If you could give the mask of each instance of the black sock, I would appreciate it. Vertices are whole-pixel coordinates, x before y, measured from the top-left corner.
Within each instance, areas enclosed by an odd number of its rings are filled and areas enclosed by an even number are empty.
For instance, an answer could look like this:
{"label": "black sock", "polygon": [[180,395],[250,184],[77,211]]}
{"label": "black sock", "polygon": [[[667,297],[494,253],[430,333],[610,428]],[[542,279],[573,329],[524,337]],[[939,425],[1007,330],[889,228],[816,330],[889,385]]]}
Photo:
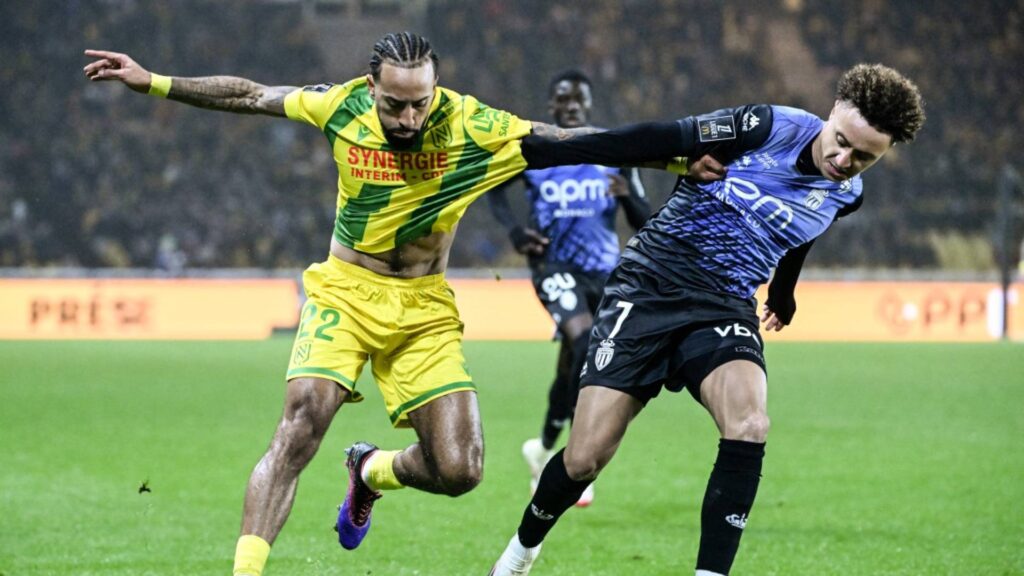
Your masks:
{"label": "black sock", "polygon": [[553,448],[560,434],[568,422],[571,412],[568,403],[568,375],[559,373],[550,388],[548,398],[548,406],[542,430],[541,439],[544,448],[548,450]]}
{"label": "black sock", "polygon": [[572,343],[572,363],[569,375],[568,391],[568,403],[570,416],[574,415],[575,410],[580,390],[580,375],[586,361],[589,342],[587,335],[582,335]]}
{"label": "black sock", "polygon": [[529,505],[524,512],[518,531],[520,542],[526,547],[531,548],[541,543],[562,514],[576,502],[589,483],[588,481],[574,481],[568,476],[563,459],[564,448],[553,456],[543,471],[536,491]]}
{"label": "black sock", "polygon": [[701,515],[701,537],[696,568],[722,574],[728,574],[738,549],[741,536],[756,495],[764,453],[765,444],[722,439],[720,443],[718,457],[708,482]]}

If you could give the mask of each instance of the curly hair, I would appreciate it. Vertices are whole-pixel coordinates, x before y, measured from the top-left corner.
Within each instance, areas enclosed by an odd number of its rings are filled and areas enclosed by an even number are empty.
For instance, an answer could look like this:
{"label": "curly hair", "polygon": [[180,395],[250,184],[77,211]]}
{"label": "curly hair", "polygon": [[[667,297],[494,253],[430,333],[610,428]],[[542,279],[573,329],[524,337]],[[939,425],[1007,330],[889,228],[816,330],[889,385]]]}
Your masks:
{"label": "curly hair", "polygon": [[837,100],[848,102],[857,108],[870,125],[880,131],[891,136],[894,143],[911,142],[925,121],[923,101],[918,88],[913,82],[895,70],[880,64],[858,64],[844,73],[838,82],[836,96]]}
{"label": "curly hair", "polygon": [[406,32],[387,34],[375,43],[370,61],[370,70],[373,78],[379,80],[381,65],[385,62],[403,68],[414,68],[420,66],[428,60],[433,64],[436,76],[438,68],[438,57],[427,39],[414,33],[406,31]]}

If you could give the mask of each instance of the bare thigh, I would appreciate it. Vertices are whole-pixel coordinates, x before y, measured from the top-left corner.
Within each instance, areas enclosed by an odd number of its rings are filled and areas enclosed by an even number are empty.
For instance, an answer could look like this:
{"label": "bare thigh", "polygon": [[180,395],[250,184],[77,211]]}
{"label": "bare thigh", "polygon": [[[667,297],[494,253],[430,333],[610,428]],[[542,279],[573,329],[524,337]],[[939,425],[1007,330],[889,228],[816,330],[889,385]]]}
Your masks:
{"label": "bare thigh", "polygon": [[594,479],[613,457],[623,438],[630,422],[641,411],[643,404],[631,395],[615,389],[599,386],[586,386],[581,391],[577,405],[575,418],[564,456],[567,471],[570,478],[580,481]]}
{"label": "bare thigh", "polygon": [[769,420],[767,414],[767,378],[762,368],[753,362],[745,360],[733,360],[718,367],[705,378],[701,385],[701,400],[714,419],[722,437],[728,439],[755,442],[764,442],[769,428]]}

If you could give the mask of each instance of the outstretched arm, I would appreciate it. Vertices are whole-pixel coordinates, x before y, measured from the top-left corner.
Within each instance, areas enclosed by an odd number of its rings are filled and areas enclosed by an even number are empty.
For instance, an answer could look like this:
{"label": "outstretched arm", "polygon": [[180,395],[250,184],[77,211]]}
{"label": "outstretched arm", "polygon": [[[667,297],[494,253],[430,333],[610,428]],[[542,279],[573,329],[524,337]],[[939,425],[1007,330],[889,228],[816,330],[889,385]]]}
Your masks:
{"label": "outstretched arm", "polygon": [[532,130],[531,135],[540,139],[550,141],[563,141],[572,139],[580,136],[602,132],[602,129],[587,126],[574,128],[565,128],[554,125],[538,122],[531,122],[532,126]]}
{"label": "outstretched arm", "polygon": [[684,148],[683,135],[678,123],[674,122],[633,124],[609,131],[589,127],[568,129],[535,123],[533,133],[522,140],[522,153],[530,168],[544,168],[561,165],[586,164],[619,165],[641,165],[647,162],[664,162],[679,156],[690,156]]}
{"label": "outstretched arm", "polygon": [[244,78],[228,76],[218,76],[191,78],[168,78],[155,75],[124,54],[98,50],[86,50],[84,55],[97,59],[84,67],[85,74],[92,81],[118,80],[134,91],[142,93],[159,93],[167,98],[203,108],[239,113],[260,114],[285,117],[284,97],[297,88],[289,86],[266,86]]}
{"label": "outstretched arm", "polygon": [[697,160],[685,150],[691,147],[677,122],[648,123],[631,125],[609,131],[591,127],[565,128],[533,121],[533,132],[523,140],[522,151],[529,168],[545,168],[553,166],[591,163],[607,165],[643,168],[666,169],[702,182],[708,182],[724,178],[727,171],[723,164],[709,154],[704,154]]}

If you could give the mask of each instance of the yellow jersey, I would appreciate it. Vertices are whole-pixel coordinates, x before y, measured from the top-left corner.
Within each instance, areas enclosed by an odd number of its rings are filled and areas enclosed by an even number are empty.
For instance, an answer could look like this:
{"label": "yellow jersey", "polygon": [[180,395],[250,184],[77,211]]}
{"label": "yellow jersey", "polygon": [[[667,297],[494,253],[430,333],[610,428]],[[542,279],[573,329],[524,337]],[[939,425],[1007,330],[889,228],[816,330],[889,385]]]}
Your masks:
{"label": "yellow jersey", "polygon": [[365,253],[381,253],[435,232],[452,230],[471,202],[488,190],[522,172],[527,167],[520,150],[520,139],[530,133],[531,123],[506,112],[490,108],[472,97],[439,87],[435,88],[433,103],[416,143],[408,149],[393,149],[387,141],[365,78],[359,78],[340,85],[324,84],[297,89],[285,97],[285,111],[289,118],[315,125],[326,134],[339,172],[337,207],[334,238],[343,245]]}

